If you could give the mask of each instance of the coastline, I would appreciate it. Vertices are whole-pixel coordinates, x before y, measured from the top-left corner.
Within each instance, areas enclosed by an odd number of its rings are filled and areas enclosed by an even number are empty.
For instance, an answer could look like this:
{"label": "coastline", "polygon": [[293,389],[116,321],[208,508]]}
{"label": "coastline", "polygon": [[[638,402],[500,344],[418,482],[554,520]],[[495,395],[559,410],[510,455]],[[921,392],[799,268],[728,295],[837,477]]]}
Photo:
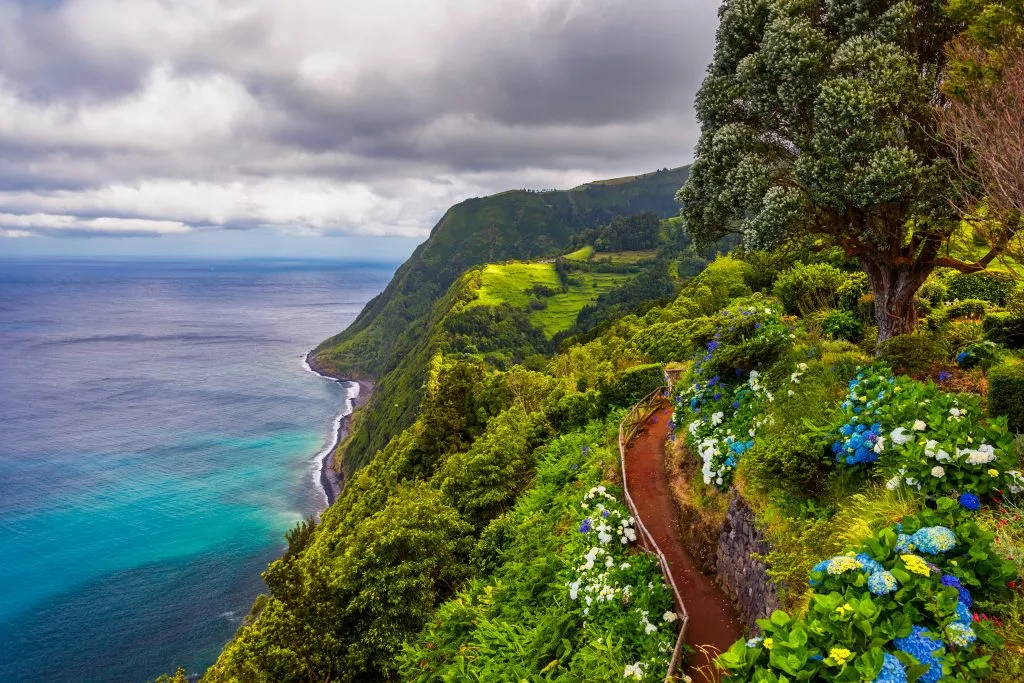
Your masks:
{"label": "coastline", "polygon": [[338,447],[348,435],[352,417],[356,409],[368,401],[374,388],[374,383],[368,380],[340,377],[329,372],[315,361],[312,350],[304,357],[304,364],[307,370],[325,379],[342,384],[355,384],[357,391],[352,396],[352,387],[346,387],[347,396],[341,412],[335,421],[334,439],[328,448],[319,455],[319,483],[326,502],[325,508],[333,503],[339,495],[344,485],[344,477],[335,466],[335,456]]}

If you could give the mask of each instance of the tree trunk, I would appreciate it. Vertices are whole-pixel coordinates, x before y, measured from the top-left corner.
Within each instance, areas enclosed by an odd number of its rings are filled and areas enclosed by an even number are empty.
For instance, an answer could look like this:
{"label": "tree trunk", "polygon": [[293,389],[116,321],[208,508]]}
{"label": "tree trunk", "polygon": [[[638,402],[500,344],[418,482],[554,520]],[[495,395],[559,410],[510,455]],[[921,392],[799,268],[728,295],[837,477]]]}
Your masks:
{"label": "tree trunk", "polygon": [[917,313],[914,300],[915,295],[932,270],[932,266],[919,263],[907,266],[893,266],[864,259],[861,264],[864,271],[868,274],[874,298],[876,322],[878,327],[877,343],[879,344],[894,336],[911,332],[915,329],[917,322]]}

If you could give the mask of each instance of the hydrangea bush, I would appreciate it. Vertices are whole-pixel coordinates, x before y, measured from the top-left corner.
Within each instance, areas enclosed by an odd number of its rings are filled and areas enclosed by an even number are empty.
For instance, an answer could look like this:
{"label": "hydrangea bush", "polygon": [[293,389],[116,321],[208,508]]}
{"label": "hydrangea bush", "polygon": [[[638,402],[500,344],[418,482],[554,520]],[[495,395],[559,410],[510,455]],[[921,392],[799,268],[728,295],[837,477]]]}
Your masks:
{"label": "hydrangea bush", "polygon": [[635,553],[637,534],[634,519],[624,505],[602,484],[591,488],[583,497],[579,506],[580,522],[564,551],[578,559],[565,575],[565,588],[574,613],[580,622],[598,631],[617,634],[618,647],[637,654],[637,659],[625,667],[624,678],[638,680],[664,680],[678,633],[678,616],[674,611],[672,595],[660,575],[660,569],[652,555]]}
{"label": "hydrangea bush", "polygon": [[1005,418],[985,418],[977,397],[947,393],[932,383],[921,383],[905,377],[894,378],[884,366],[860,371],[849,384],[849,393],[841,406],[832,449],[838,462],[851,466],[878,464],[890,490],[907,485],[931,497],[969,494],[965,500],[970,506],[976,497],[1020,486],[1022,476],[1017,469],[1018,457]]}
{"label": "hydrangea bush", "polygon": [[983,643],[993,648],[1001,645],[988,620],[979,617],[976,606],[1008,596],[1006,584],[1015,578],[1015,567],[992,553],[993,534],[983,531],[954,500],[941,500],[937,508],[906,519],[898,526],[881,530],[857,551],[824,560],[813,568],[809,579],[814,592],[806,614],[798,619],[780,611],[758,622],[764,636],[737,643],[718,659],[729,681],[819,680],[936,683],[941,680],[978,681],[988,676],[988,656],[979,656],[977,649]]}
{"label": "hydrangea bush", "polygon": [[[674,425],[686,425],[688,444],[702,458],[702,473],[705,484],[724,490],[731,485],[733,474],[743,453],[754,446],[757,430],[765,424],[765,406],[774,400],[773,394],[765,385],[757,368],[770,365],[788,348],[793,335],[775,307],[761,299],[751,299],[752,303],[738,304],[719,313],[718,323],[703,352],[694,359],[693,383],[680,391],[675,400]],[[802,371],[797,367],[792,378],[797,383]]]}

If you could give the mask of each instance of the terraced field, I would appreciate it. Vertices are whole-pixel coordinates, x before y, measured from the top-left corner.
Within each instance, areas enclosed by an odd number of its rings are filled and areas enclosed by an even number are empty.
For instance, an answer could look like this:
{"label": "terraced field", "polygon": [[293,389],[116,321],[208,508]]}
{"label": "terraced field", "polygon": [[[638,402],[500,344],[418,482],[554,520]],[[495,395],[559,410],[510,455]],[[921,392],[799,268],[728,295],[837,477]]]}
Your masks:
{"label": "terraced field", "polygon": [[536,297],[529,291],[536,285],[542,285],[557,291],[556,295],[542,299],[547,304],[543,310],[531,310],[530,319],[550,337],[571,327],[581,309],[588,304],[596,301],[598,297],[622,284],[632,276],[624,274],[578,272],[572,274],[572,283],[566,292],[561,292],[561,285],[553,263],[535,263],[490,264],[484,267],[478,297],[472,305],[487,305],[494,306],[504,303],[520,308],[529,308],[530,301]]}

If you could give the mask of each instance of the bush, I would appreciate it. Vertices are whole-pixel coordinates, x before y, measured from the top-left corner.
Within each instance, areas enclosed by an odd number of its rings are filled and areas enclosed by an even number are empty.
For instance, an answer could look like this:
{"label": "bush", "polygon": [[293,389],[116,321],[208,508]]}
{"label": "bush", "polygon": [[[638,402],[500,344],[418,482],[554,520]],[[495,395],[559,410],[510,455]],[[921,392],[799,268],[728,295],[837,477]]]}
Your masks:
{"label": "bush", "polygon": [[827,314],[822,321],[822,332],[833,339],[851,341],[859,339],[863,331],[863,324],[854,312],[847,310],[841,311],[832,311]]}
{"label": "bush", "polygon": [[946,300],[948,292],[947,285],[936,279],[930,279],[921,286],[918,292],[918,297],[926,301],[933,306],[939,306]]}
{"label": "bush", "polygon": [[[747,280],[752,271],[750,265],[732,257],[720,256],[706,267],[686,288],[685,294],[700,303],[705,313],[711,313],[726,305],[730,299],[751,294]],[[707,292],[701,291],[706,288]]]}
{"label": "bush", "polygon": [[561,395],[557,392],[553,392],[544,406],[545,415],[556,429],[562,432],[567,432],[583,426],[600,415],[602,407],[601,396],[597,390],[591,389],[586,391]]}
{"label": "bush", "polygon": [[660,364],[649,364],[635,367],[624,371],[618,375],[607,385],[602,387],[601,394],[603,400],[607,405],[627,408],[635,404],[652,392],[665,384],[664,373],[664,366]]}
{"label": "bush", "polygon": [[951,352],[958,353],[970,345],[979,342],[983,339],[983,330],[982,323],[978,321],[955,321],[948,325],[943,332],[948,341]]}
{"label": "bush", "polygon": [[967,299],[951,304],[945,311],[946,320],[965,319],[983,319],[987,313],[988,305],[985,300],[977,299]]}
{"label": "bush", "polygon": [[816,439],[800,430],[791,429],[783,432],[774,430],[773,438],[767,438],[747,453],[742,463],[747,484],[763,492],[779,491],[803,498],[818,496],[833,467],[833,459],[820,439]]}
{"label": "bush", "polygon": [[845,273],[845,279],[838,289],[839,306],[845,310],[856,310],[859,301],[862,297],[871,293],[871,290],[867,274],[859,271],[853,272]]}
{"label": "bush", "polygon": [[1001,312],[994,312],[987,315],[983,323],[984,337],[989,340],[1007,347],[1016,349],[1024,348],[1024,318],[1018,318],[1009,313]]}
{"label": "bush", "polygon": [[988,399],[988,411],[991,416],[1006,416],[1010,430],[1016,433],[1024,433],[1024,365],[1018,364],[1007,364],[997,366],[991,369],[988,375],[989,386]]}
{"label": "bush", "polygon": [[983,272],[965,274],[956,274],[947,278],[948,291],[945,300],[981,299],[1002,306],[1005,302],[1007,297],[1014,288],[1014,282],[1007,276],[999,273]]}
{"label": "bush", "polygon": [[1016,289],[1008,295],[1006,299],[1005,306],[1006,310],[1013,316],[1017,318],[1024,318],[1024,290]]}
{"label": "bush", "polygon": [[775,295],[782,301],[787,313],[803,315],[820,309],[836,308],[839,303],[839,291],[847,279],[849,274],[827,264],[817,264],[807,265],[798,263],[791,269],[779,275],[773,289]]}
{"label": "bush", "polygon": [[879,359],[896,369],[911,373],[927,371],[935,365],[946,362],[950,355],[948,341],[938,334],[927,331],[923,331],[912,334],[901,335],[888,339],[879,346]]}
{"label": "bush", "polygon": [[968,346],[958,353],[955,359],[959,366],[966,369],[977,368],[987,370],[999,361],[1000,357],[1000,350],[998,346],[992,342],[988,341],[984,341],[968,345]]}

